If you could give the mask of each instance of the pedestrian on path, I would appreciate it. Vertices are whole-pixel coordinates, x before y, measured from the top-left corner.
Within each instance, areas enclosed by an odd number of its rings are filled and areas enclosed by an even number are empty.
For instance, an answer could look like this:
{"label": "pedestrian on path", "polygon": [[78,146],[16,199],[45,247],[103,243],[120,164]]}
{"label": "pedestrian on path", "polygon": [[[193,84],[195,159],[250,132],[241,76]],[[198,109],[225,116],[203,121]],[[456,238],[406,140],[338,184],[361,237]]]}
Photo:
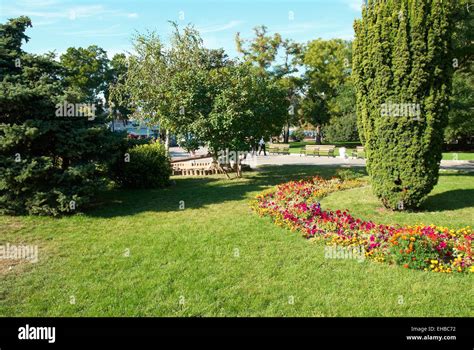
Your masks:
{"label": "pedestrian on path", "polygon": [[259,142],[259,149],[258,154],[259,156],[263,149],[264,155],[265,157],[266,155],[266,147],[265,142],[263,137],[262,137]]}

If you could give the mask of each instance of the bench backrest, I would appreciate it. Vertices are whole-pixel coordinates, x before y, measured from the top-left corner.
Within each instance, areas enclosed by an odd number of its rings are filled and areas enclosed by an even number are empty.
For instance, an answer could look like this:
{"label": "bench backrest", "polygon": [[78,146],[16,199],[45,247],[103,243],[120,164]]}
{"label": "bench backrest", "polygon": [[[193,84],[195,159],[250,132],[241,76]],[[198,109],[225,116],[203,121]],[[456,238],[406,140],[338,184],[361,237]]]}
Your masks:
{"label": "bench backrest", "polygon": [[182,168],[186,166],[186,163],[184,162],[182,163],[172,163],[172,165],[173,169],[177,169]]}
{"label": "bench backrest", "polygon": [[269,144],[268,148],[284,149],[289,149],[290,147],[290,145],[288,144]]}
{"label": "bench backrest", "polygon": [[356,148],[357,152],[364,152],[364,147],[362,146],[357,146]]}
{"label": "bench backrest", "polygon": [[305,150],[311,151],[315,151],[319,149],[319,145],[306,145],[305,148]]}
{"label": "bench backrest", "polygon": [[177,170],[178,169],[194,169],[192,168],[198,169],[203,168],[207,168],[211,167],[212,163],[212,161],[203,162],[199,162],[190,161],[186,162],[174,163],[172,165],[173,169]]}
{"label": "bench backrest", "polygon": [[210,161],[206,162],[199,162],[193,163],[193,167],[207,167],[211,165],[213,163]]}
{"label": "bench backrest", "polygon": [[319,150],[326,151],[330,151],[334,150],[336,146],[334,145],[318,145]]}

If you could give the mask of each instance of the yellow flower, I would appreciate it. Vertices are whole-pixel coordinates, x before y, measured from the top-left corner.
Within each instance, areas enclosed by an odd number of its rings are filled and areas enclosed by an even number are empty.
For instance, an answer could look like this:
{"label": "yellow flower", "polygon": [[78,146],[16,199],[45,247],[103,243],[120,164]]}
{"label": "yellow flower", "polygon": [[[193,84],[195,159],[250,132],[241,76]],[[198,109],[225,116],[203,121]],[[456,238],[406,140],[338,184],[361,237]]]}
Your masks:
{"label": "yellow flower", "polygon": [[474,273],[474,265],[471,266],[469,271],[472,273]]}
{"label": "yellow flower", "polygon": [[434,264],[438,264],[438,261],[436,260],[431,260],[431,263]]}

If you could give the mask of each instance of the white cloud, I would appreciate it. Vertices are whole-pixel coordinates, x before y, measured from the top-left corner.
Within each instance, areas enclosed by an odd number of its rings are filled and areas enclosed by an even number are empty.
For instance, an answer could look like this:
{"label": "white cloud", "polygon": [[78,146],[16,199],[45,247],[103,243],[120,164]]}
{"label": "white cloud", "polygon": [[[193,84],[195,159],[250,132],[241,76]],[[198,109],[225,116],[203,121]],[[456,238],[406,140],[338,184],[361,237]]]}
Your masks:
{"label": "white cloud", "polygon": [[336,39],[334,38],[341,39],[350,41],[354,40],[354,35],[355,35],[353,30],[340,30],[342,31],[331,32],[325,33],[321,35],[321,38],[326,39]]}
{"label": "white cloud", "polygon": [[365,0],[345,0],[345,3],[353,10],[359,12],[361,12],[362,6],[365,2]]}
{"label": "white cloud", "polygon": [[74,20],[84,18],[96,17],[113,16],[133,18],[137,18],[139,14],[121,11],[107,8],[102,5],[93,5],[67,6],[55,0],[40,0],[36,1],[32,0],[20,0],[14,5],[5,6],[2,10],[4,16],[14,16],[25,15],[31,17],[33,20],[33,24],[35,23],[34,18],[40,18],[44,20],[58,20],[65,19]]}
{"label": "white cloud", "polygon": [[56,23],[54,20],[45,20],[43,21],[36,21],[32,24],[34,24],[34,27],[48,26],[49,25]]}
{"label": "white cloud", "polygon": [[204,36],[203,39],[203,44],[206,48],[213,49],[217,49],[222,47],[222,46],[219,41],[215,36]]}
{"label": "white cloud", "polygon": [[106,50],[108,58],[111,59],[112,59],[115,54],[120,54],[122,53],[126,55],[127,56],[129,56],[131,51],[132,51],[132,47],[129,45],[125,45],[120,47],[104,48]]}
{"label": "white cloud", "polygon": [[58,4],[58,0],[18,0],[17,2],[22,5],[25,6],[32,8],[30,7],[47,7]]}
{"label": "white cloud", "polygon": [[319,29],[333,29],[335,25],[334,23],[312,22],[289,22],[289,24],[285,26],[277,27],[274,31],[285,35],[290,34],[301,33],[305,33]]}
{"label": "white cloud", "polygon": [[130,33],[118,32],[117,33],[117,29],[121,26],[118,24],[103,29],[85,30],[77,31],[63,32],[60,34],[68,36],[85,37],[105,37],[124,36],[128,36],[129,34]]}
{"label": "white cloud", "polygon": [[236,27],[242,23],[244,23],[242,21],[234,20],[224,24],[207,26],[203,27],[199,27],[197,28],[199,32],[204,34],[207,33],[211,33],[224,31]]}
{"label": "white cloud", "polygon": [[76,18],[91,17],[104,14],[106,12],[107,12],[102,5],[90,5],[88,6],[78,6],[70,8],[69,11],[70,16],[72,15],[71,14]]}

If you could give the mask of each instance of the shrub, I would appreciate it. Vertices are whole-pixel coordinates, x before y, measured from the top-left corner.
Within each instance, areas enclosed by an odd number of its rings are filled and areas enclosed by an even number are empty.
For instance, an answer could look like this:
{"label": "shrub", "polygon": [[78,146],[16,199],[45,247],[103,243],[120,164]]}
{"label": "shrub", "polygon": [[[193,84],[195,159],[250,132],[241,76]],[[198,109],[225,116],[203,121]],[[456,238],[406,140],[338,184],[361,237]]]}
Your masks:
{"label": "shrub", "polygon": [[365,148],[368,169],[374,191],[385,207],[400,210],[419,207],[438,181],[439,166],[442,156],[443,133],[448,121],[449,100],[453,68],[451,49],[453,26],[452,9],[455,2],[438,0],[379,1],[371,0],[364,9],[362,18],[354,24],[356,36],[353,49],[353,76],[356,88],[358,129]]}
{"label": "shrub", "polygon": [[359,138],[357,130],[356,116],[354,112],[351,114],[336,116],[332,117],[329,124],[325,126],[324,130],[325,134],[326,141],[330,143],[339,142],[346,142],[359,141]]}
{"label": "shrub", "polygon": [[295,129],[291,134],[291,136],[292,140],[296,141],[300,141],[304,140],[305,134],[303,129]]}
{"label": "shrub", "polygon": [[125,150],[127,150],[134,147],[135,146],[141,145],[150,144],[153,142],[152,139],[148,138],[136,138],[126,137],[128,138],[123,138],[126,140],[125,145]]}
{"label": "shrub", "polygon": [[155,143],[140,145],[130,148],[123,158],[118,160],[114,165],[113,170],[113,176],[116,182],[121,186],[129,188],[153,188],[162,187],[168,185],[171,172],[171,165],[164,146],[158,142]]}

